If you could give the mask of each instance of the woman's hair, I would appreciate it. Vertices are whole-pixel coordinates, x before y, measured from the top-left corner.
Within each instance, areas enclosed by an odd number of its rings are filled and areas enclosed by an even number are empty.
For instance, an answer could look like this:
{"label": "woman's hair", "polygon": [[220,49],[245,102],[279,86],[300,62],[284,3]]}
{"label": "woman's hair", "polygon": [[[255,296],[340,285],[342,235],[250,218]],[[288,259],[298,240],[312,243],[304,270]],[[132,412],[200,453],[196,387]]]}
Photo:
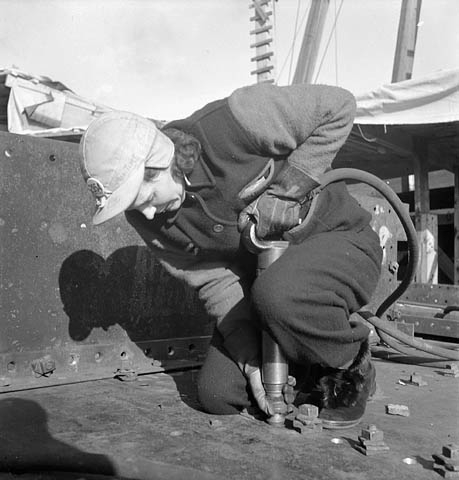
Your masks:
{"label": "woman's hair", "polygon": [[191,173],[200,156],[202,151],[200,142],[192,135],[174,128],[165,128],[161,131],[171,139],[175,147],[175,151],[173,163],[173,169],[184,175]]}

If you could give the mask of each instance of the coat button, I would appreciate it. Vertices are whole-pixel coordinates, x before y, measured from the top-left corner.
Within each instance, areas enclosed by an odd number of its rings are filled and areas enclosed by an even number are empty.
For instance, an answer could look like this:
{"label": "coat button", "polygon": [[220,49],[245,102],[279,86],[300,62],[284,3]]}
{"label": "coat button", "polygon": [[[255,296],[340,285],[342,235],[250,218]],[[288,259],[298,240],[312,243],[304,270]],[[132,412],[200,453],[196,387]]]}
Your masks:
{"label": "coat button", "polygon": [[200,250],[199,251],[199,247],[196,247],[192,242],[188,243],[184,250],[185,252],[190,253],[194,255],[198,255]]}
{"label": "coat button", "polygon": [[191,243],[188,243],[184,250],[186,251],[184,252],[192,252],[195,247],[193,243],[189,242]]}
{"label": "coat button", "polygon": [[213,231],[216,233],[221,233],[224,229],[223,225],[219,224],[215,224],[214,226],[213,224]]}

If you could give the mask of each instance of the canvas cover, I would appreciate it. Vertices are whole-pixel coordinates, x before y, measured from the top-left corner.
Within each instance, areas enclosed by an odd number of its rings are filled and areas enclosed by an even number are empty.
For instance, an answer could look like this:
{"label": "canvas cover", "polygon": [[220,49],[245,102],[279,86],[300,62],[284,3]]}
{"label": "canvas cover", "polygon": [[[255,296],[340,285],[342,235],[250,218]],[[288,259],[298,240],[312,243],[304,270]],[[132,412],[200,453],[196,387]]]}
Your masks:
{"label": "canvas cover", "polygon": [[93,118],[112,109],[77,95],[59,82],[54,82],[48,78],[33,76],[17,70],[0,70],[5,78],[5,86],[10,89],[7,107],[8,132],[43,137],[50,137],[73,134],[81,134]]}
{"label": "canvas cover", "polygon": [[[10,88],[8,103],[8,131],[12,133],[40,136],[55,136],[82,132],[93,118],[111,108],[94,102],[77,95],[58,82],[54,82],[46,77],[32,76],[16,70],[0,70],[0,73],[6,73],[6,86]],[[355,123],[363,125],[406,125],[454,122],[459,121],[459,69],[442,70],[423,77],[381,86],[374,90],[356,96],[357,108]]]}
{"label": "canvas cover", "polygon": [[384,85],[372,91],[356,96],[357,104],[355,124],[382,125],[405,125],[442,123],[459,121],[459,69],[437,71],[425,77]]}

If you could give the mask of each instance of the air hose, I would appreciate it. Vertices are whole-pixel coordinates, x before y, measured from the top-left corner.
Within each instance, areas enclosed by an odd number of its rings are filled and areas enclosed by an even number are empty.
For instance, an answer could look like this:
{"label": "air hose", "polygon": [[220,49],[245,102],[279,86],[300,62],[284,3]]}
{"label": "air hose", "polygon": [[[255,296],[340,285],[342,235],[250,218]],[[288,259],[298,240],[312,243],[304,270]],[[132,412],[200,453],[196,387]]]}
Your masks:
{"label": "air hose", "polygon": [[[374,315],[370,312],[357,312],[361,317],[374,326],[378,335],[383,342],[395,350],[407,355],[413,354],[411,350],[403,346],[403,344],[429,354],[429,360],[438,359],[459,360],[459,351],[432,345],[425,341],[405,334],[397,329],[388,321],[381,318],[386,311],[407,289],[413,280],[419,263],[419,248],[417,240],[417,234],[408,212],[404,209],[401,201],[395,192],[383,181],[374,175],[357,169],[347,168],[342,168],[326,172],[321,180],[320,190],[332,183],[348,180],[356,181],[368,184],[384,196],[393,208],[401,222],[407,237],[409,258],[406,272],[403,279],[397,287],[381,304]],[[315,208],[316,202],[312,202],[311,211]]]}

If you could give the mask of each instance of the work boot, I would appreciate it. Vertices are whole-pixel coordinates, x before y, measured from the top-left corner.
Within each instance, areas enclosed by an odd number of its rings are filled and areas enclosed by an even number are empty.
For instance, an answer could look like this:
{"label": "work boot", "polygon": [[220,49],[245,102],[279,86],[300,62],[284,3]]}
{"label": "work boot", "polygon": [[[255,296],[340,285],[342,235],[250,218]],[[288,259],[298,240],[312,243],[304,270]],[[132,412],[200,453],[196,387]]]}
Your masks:
{"label": "work boot", "polygon": [[335,369],[329,368],[325,369],[319,383],[319,389],[322,393],[321,410],[319,414],[323,427],[329,429],[343,429],[352,427],[358,424],[363,417],[368,399],[373,395],[376,389],[376,372],[371,360],[369,342],[365,340],[362,344],[358,354],[349,368],[345,369]]}

